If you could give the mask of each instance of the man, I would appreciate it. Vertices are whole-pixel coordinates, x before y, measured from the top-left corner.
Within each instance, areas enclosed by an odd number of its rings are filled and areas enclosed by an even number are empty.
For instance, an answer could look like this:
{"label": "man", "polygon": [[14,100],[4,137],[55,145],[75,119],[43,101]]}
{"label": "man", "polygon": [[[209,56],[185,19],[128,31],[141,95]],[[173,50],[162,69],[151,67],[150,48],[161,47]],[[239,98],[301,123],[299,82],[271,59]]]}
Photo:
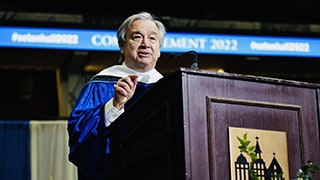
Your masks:
{"label": "man", "polygon": [[121,65],[116,65],[106,68],[95,75],[82,89],[73,110],[70,115],[67,128],[69,135],[69,160],[78,167],[78,180],[97,180],[108,179],[109,170],[108,157],[110,150],[108,144],[109,138],[107,134],[108,126],[120,115],[138,98],[159,80],[163,77],[155,68],[157,61],[160,56],[160,49],[163,43],[166,32],[164,25],[153,17],[150,13],[142,12],[128,17],[120,26],[117,33],[118,40],[118,44],[120,48],[120,61]]}

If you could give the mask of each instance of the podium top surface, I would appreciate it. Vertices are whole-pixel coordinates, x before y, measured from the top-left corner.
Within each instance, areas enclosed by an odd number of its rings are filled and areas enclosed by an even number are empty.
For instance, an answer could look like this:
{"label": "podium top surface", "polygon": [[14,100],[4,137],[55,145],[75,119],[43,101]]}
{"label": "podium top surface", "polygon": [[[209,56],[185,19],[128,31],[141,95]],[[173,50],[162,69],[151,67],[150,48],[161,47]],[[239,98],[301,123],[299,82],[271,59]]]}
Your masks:
{"label": "podium top surface", "polygon": [[268,77],[264,76],[260,76],[244,74],[240,74],[224,72],[217,72],[199,69],[200,70],[193,70],[195,69],[181,67],[172,73],[167,76],[169,76],[172,74],[181,73],[192,74],[202,76],[208,76],[220,78],[235,79],[249,81],[256,81],[274,84],[280,84],[285,85],[296,86],[314,88],[320,88],[320,84],[293,80],[277,78]]}

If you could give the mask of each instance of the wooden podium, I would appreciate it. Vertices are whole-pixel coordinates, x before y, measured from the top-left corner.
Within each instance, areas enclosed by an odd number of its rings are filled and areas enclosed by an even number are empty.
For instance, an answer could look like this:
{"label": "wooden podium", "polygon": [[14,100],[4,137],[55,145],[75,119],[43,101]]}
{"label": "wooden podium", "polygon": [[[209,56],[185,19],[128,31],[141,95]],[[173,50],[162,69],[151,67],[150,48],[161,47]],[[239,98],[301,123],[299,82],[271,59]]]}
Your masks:
{"label": "wooden podium", "polygon": [[[225,73],[219,73],[200,70],[198,71],[185,68],[181,68],[162,79],[153,87],[110,126],[111,160],[111,179],[120,180],[136,179],[143,180],[231,180],[230,170],[228,126],[268,130],[283,131],[287,133],[288,158],[290,179],[294,179],[298,168],[310,160],[320,165],[319,120],[319,85],[309,83],[262,77]],[[313,178],[320,179],[319,172]]]}

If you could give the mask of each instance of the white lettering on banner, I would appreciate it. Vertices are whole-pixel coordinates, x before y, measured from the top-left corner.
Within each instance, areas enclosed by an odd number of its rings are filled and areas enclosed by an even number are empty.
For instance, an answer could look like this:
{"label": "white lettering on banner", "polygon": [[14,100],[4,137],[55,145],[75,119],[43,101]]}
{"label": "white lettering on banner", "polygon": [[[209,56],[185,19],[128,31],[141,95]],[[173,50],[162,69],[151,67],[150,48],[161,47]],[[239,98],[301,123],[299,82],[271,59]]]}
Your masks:
{"label": "white lettering on banner", "polygon": [[79,36],[76,34],[63,34],[51,33],[47,35],[43,33],[37,34],[25,33],[27,34],[20,34],[17,32],[13,32],[11,38],[12,42],[25,43],[40,43],[59,44],[70,44],[77,45],[79,41]]}
{"label": "white lettering on banner", "polygon": [[255,41],[253,41],[250,43],[250,47],[252,50],[263,51],[271,50],[274,51],[281,51],[300,52],[310,52],[310,47],[309,43],[291,42],[283,42],[285,43],[273,42],[274,43],[264,42],[260,43]]}
{"label": "white lettering on banner", "polygon": [[165,39],[163,46],[163,47],[168,48],[177,48],[198,49],[205,49],[205,44],[207,40],[208,39],[202,38],[168,38],[170,37],[166,38]]}
{"label": "white lettering on banner", "polygon": [[117,42],[117,38],[118,37],[107,34],[94,34],[91,38],[91,43],[95,46],[118,46]]}
{"label": "white lettering on banner", "polygon": [[238,49],[238,41],[234,39],[211,39],[211,43],[212,43],[210,47],[211,50],[218,50],[233,51],[237,51]]}

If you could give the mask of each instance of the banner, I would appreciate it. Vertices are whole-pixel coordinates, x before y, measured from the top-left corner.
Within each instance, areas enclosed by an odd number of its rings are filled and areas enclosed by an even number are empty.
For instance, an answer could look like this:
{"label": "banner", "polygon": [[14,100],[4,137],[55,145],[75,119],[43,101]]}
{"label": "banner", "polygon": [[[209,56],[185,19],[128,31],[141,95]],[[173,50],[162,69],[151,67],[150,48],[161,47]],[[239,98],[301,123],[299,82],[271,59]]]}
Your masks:
{"label": "banner", "polygon": [[[200,54],[242,55],[251,56],[276,56],[299,57],[320,57],[320,38],[294,37],[239,35],[207,34],[194,33],[169,32],[168,31],[161,51],[165,53],[179,53],[193,50]],[[38,48],[53,49],[106,51],[119,51],[116,34],[115,30],[74,29],[60,28],[46,28],[22,27],[0,26],[0,47],[15,48]]]}

